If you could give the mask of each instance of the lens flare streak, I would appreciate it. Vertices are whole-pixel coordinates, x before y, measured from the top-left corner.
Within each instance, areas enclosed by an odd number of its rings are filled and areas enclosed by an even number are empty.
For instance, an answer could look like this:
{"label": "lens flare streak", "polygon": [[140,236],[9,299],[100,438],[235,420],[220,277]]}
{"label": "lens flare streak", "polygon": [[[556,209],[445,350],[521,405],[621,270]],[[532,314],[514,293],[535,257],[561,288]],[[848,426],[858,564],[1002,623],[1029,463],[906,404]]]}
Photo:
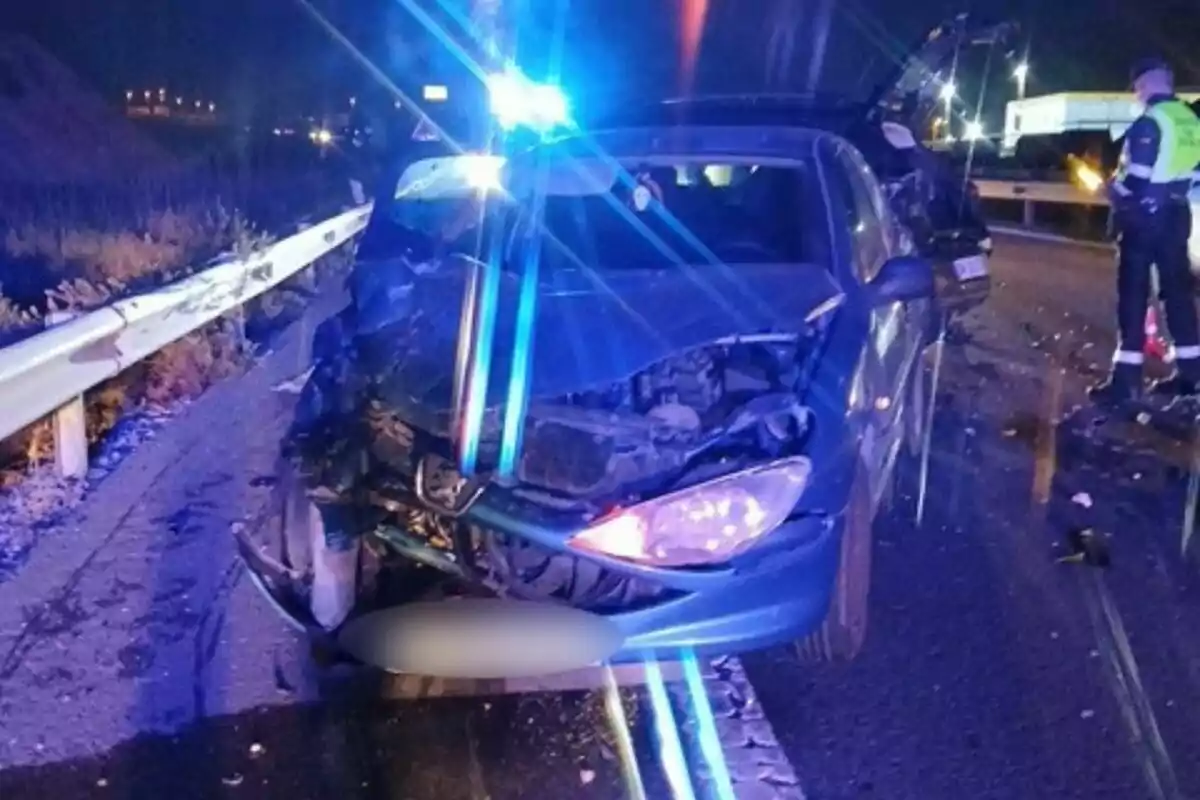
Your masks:
{"label": "lens flare streak", "polygon": [[697,737],[702,756],[712,777],[712,796],[717,800],[736,800],[731,777],[722,748],[713,712],[694,651],[688,650],[683,653],[681,661],[690,703],[697,727]]}
{"label": "lens flare streak", "polygon": [[[936,408],[942,362],[944,353],[947,321],[944,316],[940,322],[938,339],[935,344],[933,372],[930,387],[926,398],[927,408],[921,410],[924,416],[921,434],[922,438],[916,520],[918,527],[922,524],[927,496],[933,425]],[[925,380],[919,369],[915,379]]]}
{"label": "lens flare streak", "polygon": [[475,336],[470,352],[471,367],[467,383],[465,411],[462,415],[459,446],[461,474],[465,477],[474,476],[477,464],[480,437],[482,431],[490,374],[499,290],[501,249],[500,230],[495,230],[492,235],[488,257],[480,287],[474,329]]}
{"label": "lens flare streak", "polygon": [[661,764],[671,786],[674,800],[696,800],[682,744],[675,721],[675,716],[666,689],[661,670],[657,662],[651,658],[645,661],[646,682],[654,717],[654,722],[659,743]]}
{"label": "lens flare streak", "polygon": [[[500,454],[499,473],[501,477],[511,477],[519,455],[528,396],[539,284],[540,246],[536,239],[531,236],[526,238],[522,277],[513,344],[513,358],[509,384]],[[535,226],[540,218],[544,202],[544,188],[540,186],[536,189],[533,218]],[[539,178],[543,177],[544,170],[538,167]]]}
{"label": "lens flare streak", "polygon": [[604,698],[606,713],[616,739],[617,753],[624,781],[630,800],[647,800],[646,792],[637,762],[636,755],[627,717],[622,704],[616,679],[610,666],[604,666]]}

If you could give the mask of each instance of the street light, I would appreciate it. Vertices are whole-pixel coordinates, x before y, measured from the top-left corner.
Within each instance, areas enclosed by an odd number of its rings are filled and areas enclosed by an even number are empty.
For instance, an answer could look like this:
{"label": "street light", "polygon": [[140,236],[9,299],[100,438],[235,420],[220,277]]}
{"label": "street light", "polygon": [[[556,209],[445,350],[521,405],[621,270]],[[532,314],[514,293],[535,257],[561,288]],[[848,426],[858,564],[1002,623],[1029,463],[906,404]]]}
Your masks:
{"label": "street light", "polygon": [[977,120],[967,122],[964,133],[964,139],[971,142],[977,141],[984,138],[983,125]]}
{"label": "street light", "polygon": [[1029,73],[1029,66],[1027,62],[1021,62],[1014,68],[1013,75],[1018,85],[1018,99],[1024,99],[1026,94],[1027,81]]}

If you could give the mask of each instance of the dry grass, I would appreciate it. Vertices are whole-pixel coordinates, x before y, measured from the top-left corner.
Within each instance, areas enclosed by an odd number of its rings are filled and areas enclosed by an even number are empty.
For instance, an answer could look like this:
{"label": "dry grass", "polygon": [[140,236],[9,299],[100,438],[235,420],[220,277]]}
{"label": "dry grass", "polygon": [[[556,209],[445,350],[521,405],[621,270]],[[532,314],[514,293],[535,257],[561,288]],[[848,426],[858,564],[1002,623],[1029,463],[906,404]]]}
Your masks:
{"label": "dry grass", "polygon": [[[41,330],[50,311],[81,313],[102,306],[111,300],[184,277],[221,253],[244,257],[269,244],[274,238],[261,230],[236,205],[207,193],[198,200],[137,209],[125,227],[101,216],[63,214],[61,207],[42,219],[6,209],[0,197],[0,220],[9,220],[0,255],[0,280],[13,280],[21,287],[14,298],[0,285],[0,336],[10,341]],[[105,436],[125,411],[143,404],[165,406],[198,395],[215,382],[243,371],[251,357],[244,326],[247,314],[276,316],[295,306],[299,298],[283,287],[167,347],[98,388],[87,397],[89,438],[93,443]],[[0,467],[33,466],[53,458],[53,439],[47,420],[0,444]]]}

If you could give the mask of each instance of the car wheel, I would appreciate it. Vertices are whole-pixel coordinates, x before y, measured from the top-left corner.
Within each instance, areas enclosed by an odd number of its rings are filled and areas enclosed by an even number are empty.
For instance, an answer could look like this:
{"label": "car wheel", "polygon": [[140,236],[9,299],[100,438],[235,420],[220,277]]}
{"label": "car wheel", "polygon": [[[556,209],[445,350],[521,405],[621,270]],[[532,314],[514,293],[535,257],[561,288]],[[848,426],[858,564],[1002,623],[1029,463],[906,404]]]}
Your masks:
{"label": "car wheel", "polygon": [[316,505],[309,497],[304,477],[290,459],[282,458],[278,470],[278,479],[269,517],[257,525],[244,527],[236,532],[239,549],[254,581],[289,625],[307,633],[319,635],[338,626],[353,612],[365,587],[372,583],[376,559],[372,550],[356,537],[349,548],[335,549],[328,546],[322,517]]}
{"label": "car wheel", "polygon": [[856,656],[864,644],[867,628],[873,540],[873,512],[865,466],[859,464],[843,524],[840,558],[831,606],[821,628],[796,643],[796,651],[801,661],[811,662],[847,661]]}

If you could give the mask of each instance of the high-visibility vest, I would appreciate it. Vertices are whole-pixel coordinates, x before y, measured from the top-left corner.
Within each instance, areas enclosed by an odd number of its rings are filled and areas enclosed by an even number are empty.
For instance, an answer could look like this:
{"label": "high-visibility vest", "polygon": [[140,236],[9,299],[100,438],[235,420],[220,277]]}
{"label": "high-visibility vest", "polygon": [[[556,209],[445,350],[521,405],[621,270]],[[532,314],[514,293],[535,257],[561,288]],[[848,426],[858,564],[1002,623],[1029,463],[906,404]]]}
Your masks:
{"label": "high-visibility vest", "polygon": [[1173,99],[1153,104],[1146,112],[1158,125],[1161,137],[1157,158],[1148,178],[1151,184],[1162,185],[1191,182],[1200,162],[1200,120],[1188,105],[1181,101]]}

